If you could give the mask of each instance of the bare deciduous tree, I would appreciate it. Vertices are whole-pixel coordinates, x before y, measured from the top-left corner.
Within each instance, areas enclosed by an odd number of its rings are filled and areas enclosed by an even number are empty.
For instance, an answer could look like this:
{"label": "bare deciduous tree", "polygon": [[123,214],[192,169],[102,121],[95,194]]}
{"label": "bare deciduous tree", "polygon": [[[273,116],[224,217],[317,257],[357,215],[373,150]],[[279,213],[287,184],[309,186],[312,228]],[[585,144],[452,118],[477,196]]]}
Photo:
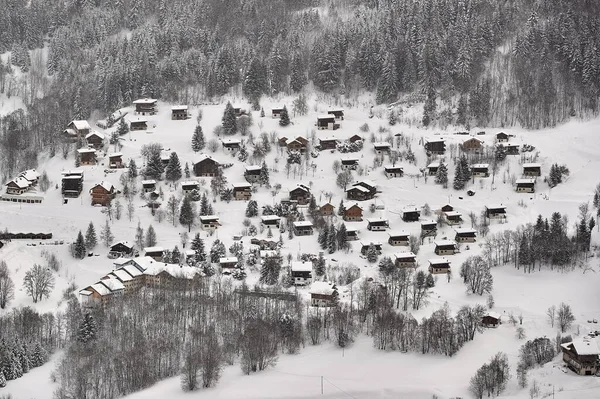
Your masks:
{"label": "bare deciduous tree", "polygon": [[32,268],[26,272],[24,279],[24,287],[28,294],[32,298],[34,303],[36,303],[45,297],[48,298],[54,287],[55,281],[54,276],[49,268],[45,268],[35,263]]}
{"label": "bare deciduous tree", "polygon": [[10,277],[8,267],[5,261],[0,261],[0,309],[4,309],[14,297],[14,283]]}

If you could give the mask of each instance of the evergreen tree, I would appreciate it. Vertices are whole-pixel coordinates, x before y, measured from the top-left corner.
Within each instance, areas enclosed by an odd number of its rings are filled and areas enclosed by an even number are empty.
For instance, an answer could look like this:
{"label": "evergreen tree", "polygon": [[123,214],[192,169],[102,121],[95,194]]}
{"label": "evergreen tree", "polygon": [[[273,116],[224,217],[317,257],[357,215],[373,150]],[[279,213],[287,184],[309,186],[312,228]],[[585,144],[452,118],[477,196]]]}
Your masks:
{"label": "evergreen tree", "polygon": [[253,217],[258,216],[258,205],[256,201],[254,200],[250,200],[248,203],[245,214],[247,218],[248,217]]}
{"label": "evergreen tree", "polygon": [[182,178],[182,171],[180,162],[176,152],[171,152],[170,156],[169,161],[165,169],[165,178],[170,181],[174,182]]}
{"label": "evergreen tree", "polygon": [[349,248],[349,244],[346,239],[347,231],[346,224],[342,223],[339,228],[337,232],[337,246],[339,250],[347,251]]}
{"label": "evergreen tree", "polygon": [[267,84],[266,69],[258,59],[254,58],[251,62],[245,77],[243,91],[250,101],[251,102],[259,102],[261,95],[267,91]]}
{"label": "evergreen tree", "polygon": [[337,236],[337,230],[336,228],[332,223],[329,229],[327,240],[327,245],[328,253],[331,254],[337,251],[337,243],[338,245]]}
{"label": "evergreen tree", "polygon": [[191,228],[194,223],[196,216],[194,207],[189,196],[184,196],[180,209],[179,220],[180,223],[188,227],[188,232],[190,232]]}
{"label": "evergreen tree", "polygon": [[261,107],[260,114],[261,119],[263,117],[265,117],[265,114],[264,109],[265,108]]}
{"label": "evergreen tree", "polygon": [[73,256],[78,259],[82,259],[85,258],[86,254],[86,248],[85,241],[83,235],[81,231],[79,231],[76,241],[73,247]]}
{"label": "evergreen tree", "polygon": [[128,166],[128,178],[132,180],[136,178],[137,178],[138,175],[137,166],[134,159],[130,159]]}
{"label": "evergreen tree", "polygon": [[84,320],[80,323],[79,328],[77,334],[77,341],[83,343],[87,343],[96,339],[97,329],[95,320],[91,314],[85,313]]}
{"label": "evergreen tree", "polygon": [[290,125],[290,120],[289,116],[288,111],[285,105],[284,105],[280,116],[279,125],[283,127]]}
{"label": "evergreen tree", "polygon": [[164,167],[161,158],[160,151],[152,151],[149,157],[145,170],[145,174],[147,177],[159,180],[161,176],[164,171]]}
{"label": "evergreen tree", "polygon": [[3,370],[0,369],[0,388],[4,388],[6,385],[7,381],[4,374]]}
{"label": "evergreen tree", "polygon": [[271,186],[270,185],[269,171],[267,167],[266,162],[263,160],[261,167],[259,178],[259,182],[261,186],[264,185],[267,187]]}
{"label": "evergreen tree", "polygon": [[[47,362],[48,356],[48,355],[46,351],[38,341],[35,345],[32,355],[31,363],[32,367],[38,367],[42,365]],[[0,383],[0,387],[2,386]],[[1,375],[1,370],[0,373]]]}
{"label": "evergreen tree", "polygon": [[440,162],[435,178],[435,183],[443,186],[443,188],[447,188],[448,184],[448,171],[446,165],[442,162]]}
{"label": "evergreen tree", "polygon": [[342,199],[338,208],[338,216],[344,216],[346,210],[343,199]]}
{"label": "evergreen tree", "polygon": [[464,188],[470,177],[470,171],[467,159],[465,155],[461,155],[458,162],[456,166],[454,179],[453,184],[453,189],[457,190],[465,189]]}
{"label": "evergreen tree", "polygon": [[139,250],[142,250],[144,246],[144,232],[139,221],[138,220],[138,224],[136,228],[135,242],[138,247]]}
{"label": "evergreen tree", "polygon": [[150,225],[147,230],[146,232],[145,239],[145,246],[147,247],[151,247],[156,246],[157,242],[157,236],[155,231],[152,225]]}
{"label": "evergreen tree", "polygon": [[377,262],[378,257],[378,253],[376,248],[375,245],[371,244],[370,244],[367,250],[366,255],[367,259],[369,263],[373,263]]}
{"label": "evergreen tree", "polygon": [[194,238],[191,243],[191,248],[195,253],[194,259],[196,263],[203,262],[206,260],[206,256],[204,242],[201,238],[199,233],[196,233],[195,237]]}
{"label": "evergreen tree", "polygon": [[245,144],[242,144],[239,151],[237,155],[238,160],[241,162],[246,162],[246,159],[247,161],[249,155]]}
{"label": "evergreen tree", "polygon": [[292,59],[292,66],[290,80],[290,88],[295,92],[299,92],[308,82],[304,66],[300,56],[297,52]]}
{"label": "evergreen tree", "polygon": [[227,135],[234,135],[237,131],[236,114],[231,102],[228,102],[225,109],[222,119],[223,134]]}
{"label": "evergreen tree", "polygon": [[205,216],[210,214],[209,211],[209,204],[208,199],[205,192],[202,195],[199,214],[201,216]]}
{"label": "evergreen tree", "polygon": [[109,220],[107,219],[105,224],[102,229],[100,233],[100,238],[106,247],[109,247],[112,242],[114,239],[114,237],[111,231],[110,227]]}
{"label": "evergreen tree", "polygon": [[320,277],[324,275],[326,271],[326,263],[323,252],[319,252],[319,254],[315,267],[315,274]]}
{"label": "evergreen tree", "polygon": [[173,248],[173,249],[171,253],[171,262],[169,263],[176,264],[180,264],[181,262],[181,253],[177,245]]}
{"label": "evergreen tree", "polygon": [[192,149],[195,153],[196,152],[202,151],[205,147],[206,143],[205,144],[205,139],[201,125],[197,125],[194,131],[192,138]]}
{"label": "evergreen tree", "polygon": [[260,282],[264,284],[270,285],[274,285],[278,282],[282,264],[282,260],[281,256],[274,256],[272,257],[267,257],[263,262],[261,267],[260,276]]}
{"label": "evergreen tree", "polygon": [[396,71],[396,66],[394,61],[394,57],[392,53],[387,53],[383,65],[381,76],[378,81],[377,88],[377,94],[376,98],[378,104],[393,102],[396,99],[398,91],[397,85],[398,79]]}
{"label": "evergreen tree", "polygon": [[226,248],[224,244],[218,239],[216,239],[213,243],[210,250],[210,261],[213,263],[218,263],[220,258],[225,257],[226,255]]}
{"label": "evergreen tree", "polygon": [[123,119],[122,117],[119,122],[119,125],[117,129],[117,132],[119,136],[122,136],[128,133],[129,133],[129,127],[125,121],[124,117]]}
{"label": "evergreen tree", "polygon": [[324,250],[327,249],[328,245],[329,229],[329,224],[325,224],[319,233],[318,238],[318,242],[320,246],[320,248]]}
{"label": "evergreen tree", "polygon": [[85,246],[87,250],[91,250],[94,249],[97,244],[97,238],[95,230],[95,228],[92,222],[90,222],[87,229],[85,237]]}

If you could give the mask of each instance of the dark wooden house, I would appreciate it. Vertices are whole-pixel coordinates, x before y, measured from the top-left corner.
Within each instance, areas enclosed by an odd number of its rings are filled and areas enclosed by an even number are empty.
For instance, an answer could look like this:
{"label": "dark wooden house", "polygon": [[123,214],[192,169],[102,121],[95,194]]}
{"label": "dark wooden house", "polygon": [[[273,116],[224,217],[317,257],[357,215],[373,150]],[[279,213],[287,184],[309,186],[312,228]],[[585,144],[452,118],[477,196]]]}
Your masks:
{"label": "dark wooden house", "polygon": [[280,217],[276,215],[263,215],[261,218],[261,222],[263,226],[270,227],[279,227],[280,221]]}
{"label": "dark wooden house", "polygon": [[252,187],[250,183],[234,183],[233,185],[232,183],[233,193],[233,198],[236,200],[250,200],[252,197]]}
{"label": "dark wooden house", "polygon": [[359,167],[358,158],[345,157],[347,158],[341,158],[341,169],[344,170],[355,170]]}
{"label": "dark wooden house", "polygon": [[91,205],[99,205],[106,206],[115,197],[116,193],[114,186],[110,183],[106,182],[101,183],[96,185],[90,190],[91,198]]}
{"label": "dark wooden house", "polygon": [[388,154],[390,153],[391,147],[390,143],[386,142],[377,142],[373,143],[374,150],[377,155],[381,155]]}
{"label": "dark wooden house", "polygon": [[309,221],[295,221],[297,222],[293,222],[293,230],[295,235],[297,236],[301,236],[312,235],[313,233],[313,224]]}
{"label": "dark wooden house", "polygon": [[523,176],[530,177],[537,177],[541,176],[541,164],[537,163],[527,163],[523,164]]}
{"label": "dark wooden house", "polygon": [[277,107],[271,109],[271,117],[274,118],[280,118],[283,111],[283,107]]}
{"label": "dark wooden house", "polygon": [[332,115],[336,118],[334,119],[344,120],[344,110],[340,108],[337,108],[333,109],[329,109],[327,113],[328,115]]}
{"label": "dark wooden house", "polygon": [[219,226],[221,226],[219,217],[215,215],[206,215],[204,216],[199,216],[200,224],[201,229],[209,232],[213,232],[218,229]]}
{"label": "dark wooden house", "polygon": [[362,221],[363,219],[363,211],[361,207],[356,204],[355,204],[344,210],[343,220],[346,221]]}
{"label": "dark wooden house", "polygon": [[383,244],[380,242],[360,242],[360,251],[362,255],[366,255],[368,252],[370,246],[373,246],[377,252],[377,254],[381,254],[382,252]]}
{"label": "dark wooden house", "polygon": [[91,147],[95,149],[99,149],[103,147],[105,139],[104,134],[94,131],[89,132],[85,137],[88,147]]}
{"label": "dark wooden house", "polygon": [[150,180],[142,180],[142,188],[143,192],[147,193],[152,192],[156,189],[156,180],[152,180],[154,179]]}
{"label": "dark wooden house", "polygon": [[152,246],[154,247],[146,247],[143,249],[144,255],[144,257],[150,257],[156,261],[161,263],[164,251],[163,247],[156,246]]}
{"label": "dark wooden house", "polygon": [[91,148],[82,148],[77,150],[80,165],[95,165],[97,161],[96,156],[96,150]]}
{"label": "dark wooden house", "polygon": [[143,99],[139,99],[132,102],[135,106],[135,113],[139,115],[155,115],[157,112],[157,99],[145,98]]}
{"label": "dark wooden house", "polygon": [[110,246],[109,251],[109,257],[114,257],[114,258],[122,256],[129,256],[133,255],[134,251],[134,245],[126,241],[121,241],[114,243]]}
{"label": "dark wooden house", "polygon": [[443,258],[437,258],[433,259],[429,259],[429,272],[433,274],[445,274],[449,273],[451,269],[450,266],[450,262],[447,260]]}
{"label": "dark wooden house", "polygon": [[402,210],[402,220],[405,222],[415,222],[419,221],[420,217],[420,212],[421,212],[418,208],[412,207],[407,207]]}
{"label": "dark wooden house", "polygon": [[477,153],[481,151],[484,143],[480,140],[474,137],[467,139],[461,144],[460,148],[465,152],[470,152]]}
{"label": "dark wooden house", "polygon": [[429,175],[431,176],[435,176],[441,164],[441,162],[437,161],[433,161],[435,162],[432,162],[426,167]]}
{"label": "dark wooden house", "polygon": [[394,262],[395,266],[400,268],[404,268],[408,267],[415,268],[417,267],[416,256],[414,253],[410,252],[400,252],[394,254]]}
{"label": "dark wooden house", "polygon": [[322,150],[334,150],[336,149],[339,142],[338,138],[332,137],[325,137],[323,138],[319,138],[319,149]]}
{"label": "dark wooden house", "polygon": [[66,128],[63,132],[63,137],[72,141],[76,141],[79,137],[80,138],[84,137],[91,132],[91,128],[89,124],[86,120],[73,120],[68,124]]}
{"label": "dark wooden house", "polygon": [[337,288],[334,283],[320,281],[312,282],[310,289],[311,301],[311,306],[316,307],[330,307],[335,305],[336,299],[338,297]]}
{"label": "dark wooden house", "polygon": [[147,130],[148,126],[147,120],[143,119],[139,119],[135,120],[130,120],[130,131],[136,131]]}
{"label": "dark wooden house", "polygon": [[521,193],[534,193],[535,191],[535,186],[536,182],[535,179],[529,178],[527,179],[517,179],[516,182],[516,192]]}
{"label": "dark wooden house", "polygon": [[485,207],[485,216],[489,219],[506,219],[506,206],[500,205],[488,205],[486,206]]}
{"label": "dark wooden house", "polygon": [[436,237],[437,235],[437,222],[435,221],[425,221],[421,222],[421,233],[420,233],[422,240],[426,237]]}
{"label": "dark wooden house", "polygon": [[199,177],[213,177],[217,175],[219,171],[220,164],[210,156],[206,155],[202,155],[193,163],[193,167],[195,175]]}
{"label": "dark wooden house", "polygon": [[348,241],[354,241],[359,239],[358,232],[358,230],[353,228],[347,228],[346,231],[346,235],[345,240]]}
{"label": "dark wooden house", "polygon": [[312,270],[313,266],[311,261],[292,261],[290,267],[291,271],[291,275],[295,285],[299,286],[303,286],[312,283]]}
{"label": "dark wooden house", "polygon": [[595,375],[600,369],[600,338],[596,337],[592,338],[586,337],[577,339],[571,342],[561,344],[563,360],[571,370],[580,375]]}
{"label": "dark wooden house", "polygon": [[482,326],[489,328],[494,328],[501,324],[501,316],[499,313],[493,312],[487,312],[482,318],[481,322]]}
{"label": "dark wooden house", "polygon": [[496,134],[496,141],[499,143],[505,143],[509,141],[509,135],[503,132],[500,132]]}
{"label": "dark wooden house", "polygon": [[246,180],[250,183],[258,183],[260,180],[260,176],[262,167],[259,165],[253,165],[251,166],[247,166],[245,167],[244,176]]}
{"label": "dark wooden house", "polygon": [[287,143],[287,149],[290,151],[296,151],[302,153],[306,152],[307,148],[307,142],[302,141],[304,140],[299,140],[299,138],[297,138]]}
{"label": "dark wooden house", "polygon": [[311,194],[310,195],[310,190],[306,185],[299,184],[297,187],[289,191],[289,199],[295,201],[300,205],[306,205],[309,203]]}
{"label": "dark wooden house", "polygon": [[489,164],[474,164],[470,166],[472,176],[477,177],[489,177]]}
{"label": "dark wooden house", "polygon": [[388,219],[382,218],[368,218],[367,221],[367,229],[371,231],[384,231],[388,229],[389,227],[389,223]]}
{"label": "dark wooden house", "polygon": [[457,244],[453,241],[447,240],[441,240],[439,241],[435,241],[434,243],[435,247],[434,251],[436,255],[453,255],[458,252]]}
{"label": "dark wooden house", "polygon": [[171,119],[174,120],[185,120],[191,117],[188,111],[188,106],[186,105],[179,105],[177,106],[173,106],[171,109]]}
{"label": "dark wooden house", "polygon": [[223,148],[227,151],[232,153],[236,152],[240,149],[241,145],[241,140],[237,139],[229,138],[227,139],[223,139],[221,140]]}
{"label": "dark wooden house", "polygon": [[403,168],[399,166],[395,166],[389,165],[388,166],[384,166],[384,173],[387,178],[396,178],[403,177],[404,171],[403,173]]}
{"label": "dark wooden house", "polygon": [[362,137],[356,134],[354,134],[347,140],[351,143],[353,143],[364,140],[362,138]]}
{"label": "dark wooden house", "polygon": [[184,194],[188,194],[195,190],[199,190],[199,183],[196,181],[184,181],[182,182],[181,183],[181,187]]}
{"label": "dark wooden house", "polygon": [[391,246],[409,246],[409,240],[410,234],[406,232],[391,232],[387,234],[389,235],[388,242]]}
{"label": "dark wooden house", "polygon": [[62,177],[61,192],[63,196],[67,198],[77,198],[81,193],[83,189],[83,185],[84,175],[83,171],[67,171],[62,173]]}
{"label": "dark wooden house", "polygon": [[446,147],[445,142],[442,138],[437,140],[427,140],[424,145],[425,150],[430,154],[435,155],[442,155],[445,153]]}
{"label": "dark wooden house", "polygon": [[114,169],[122,168],[126,167],[122,159],[123,155],[122,153],[118,152],[117,153],[113,153],[108,155],[108,160],[109,158],[108,164],[109,168]]}
{"label": "dark wooden house", "polygon": [[476,230],[471,228],[459,228],[455,229],[455,241],[461,243],[459,242],[463,242],[472,243],[476,241]]}
{"label": "dark wooden house", "polygon": [[334,206],[328,202],[320,207],[320,212],[321,216],[330,216],[334,215],[335,210],[335,206]]}
{"label": "dark wooden house", "polygon": [[337,130],[340,126],[337,122],[336,124],[336,119],[334,115],[321,115],[323,116],[318,116],[317,119],[316,125],[319,130],[323,130],[327,129],[332,130]]}
{"label": "dark wooden house", "polygon": [[460,212],[452,210],[453,211],[447,211],[443,212],[443,218],[447,225],[457,225],[462,223],[463,222],[462,215]]}

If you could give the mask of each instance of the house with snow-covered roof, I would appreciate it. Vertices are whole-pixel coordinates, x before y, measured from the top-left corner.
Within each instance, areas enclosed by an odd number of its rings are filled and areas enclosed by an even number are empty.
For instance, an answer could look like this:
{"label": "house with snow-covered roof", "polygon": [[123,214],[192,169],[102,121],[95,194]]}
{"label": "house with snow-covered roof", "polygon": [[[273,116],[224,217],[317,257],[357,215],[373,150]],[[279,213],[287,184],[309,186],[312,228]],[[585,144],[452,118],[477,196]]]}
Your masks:
{"label": "house with snow-covered roof", "polygon": [[313,226],[312,222],[308,221],[297,221],[293,222],[293,230],[295,235],[298,236],[312,235],[313,233]]}
{"label": "house with snow-covered roof", "polygon": [[440,240],[434,242],[435,247],[434,251],[436,255],[453,255],[458,252],[458,248],[457,247],[456,242],[448,240]]}
{"label": "house with snow-covered roof", "polygon": [[108,164],[110,169],[116,169],[123,168],[126,166],[125,165],[122,158],[123,154],[120,152],[116,152],[114,153],[108,154]]}
{"label": "house with snow-covered roof", "polygon": [[447,259],[443,258],[432,258],[434,259],[429,259],[429,272],[432,274],[445,274],[449,273],[451,269],[450,267],[450,263]]}
{"label": "house with snow-covered roof", "polygon": [[525,163],[522,165],[523,169],[523,176],[530,177],[537,177],[541,176],[541,164],[539,163]]}
{"label": "house with snow-covered roof", "polygon": [[516,192],[519,193],[534,193],[535,191],[536,180],[533,178],[526,178],[522,179],[517,179],[515,183],[516,187]]}
{"label": "house with snow-covered roof", "polygon": [[400,166],[386,165],[388,166],[384,166],[384,173],[387,178],[398,178],[403,177],[404,172],[402,167]]}
{"label": "house with snow-covered roof", "polygon": [[335,305],[335,301],[338,295],[337,291],[337,287],[333,283],[329,282],[318,281],[312,283],[310,290],[311,300],[311,306],[316,307],[330,307]]}
{"label": "house with snow-covered roof", "polygon": [[86,142],[88,146],[97,149],[101,149],[103,146],[105,141],[105,137],[103,133],[98,132],[94,130],[93,130],[85,136]]}
{"label": "house with snow-covered roof", "polygon": [[260,180],[261,169],[262,169],[261,165],[250,165],[252,166],[247,166],[245,167],[244,176],[246,180],[250,183],[258,183]]}
{"label": "house with snow-covered roof", "polygon": [[139,118],[135,119],[130,119],[129,122],[129,130],[132,131],[136,131],[147,130],[148,126],[148,121],[144,118]]}
{"label": "house with snow-covered roof", "polygon": [[202,215],[204,216],[199,216],[200,223],[200,227],[204,230],[210,232],[214,232],[220,226],[219,217],[215,215]]}
{"label": "house with snow-covered roof", "polygon": [[208,155],[202,154],[193,162],[193,169],[196,176],[203,177],[213,177],[217,175],[221,164]]}
{"label": "house with snow-covered roof", "polygon": [[31,169],[23,171],[19,175],[19,177],[21,177],[25,179],[30,182],[31,185],[33,186],[37,185],[39,179],[41,175],[36,169]]}
{"label": "house with snow-covered roof", "polygon": [[[164,248],[159,246],[153,246],[151,247],[146,247],[143,249],[144,255],[142,256],[147,257],[149,257],[158,262],[160,262],[162,259],[164,252]],[[150,265],[146,265],[146,267],[148,266]]]}
{"label": "house with snow-covered roof", "polygon": [[13,195],[20,195],[28,191],[31,186],[31,182],[24,178],[20,176],[6,183],[6,193]]}
{"label": "house with snow-covered roof", "polygon": [[571,370],[580,375],[595,375],[600,369],[600,337],[588,337],[578,338],[570,342],[561,344],[563,360]]}
{"label": "house with snow-covered roof", "polygon": [[91,205],[100,205],[105,206],[114,199],[116,194],[116,190],[114,186],[109,182],[103,181],[90,189],[91,201]]}
{"label": "house with snow-covered roof", "polygon": [[485,314],[482,318],[481,323],[484,327],[497,327],[500,323],[501,325],[501,316],[499,313],[490,311]]}
{"label": "house with snow-covered roof", "polygon": [[312,283],[312,272],[313,266],[312,262],[308,261],[292,261],[290,267],[291,271],[291,275],[294,281],[294,285],[303,286]]}
{"label": "house with snow-covered roof", "polygon": [[476,230],[472,228],[456,228],[455,231],[455,238],[454,238],[456,242],[463,242],[472,243],[476,241]]}
{"label": "house with snow-covered roof", "polygon": [[252,197],[252,186],[250,183],[244,182],[239,182],[237,183],[233,183],[232,186],[233,194],[233,198],[236,200],[250,200]]}
{"label": "house with snow-covered roof", "polygon": [[394,263],[396,267],[403,268],[409,267],[413,268],[417,267],[416,256],[414,253],[410,252],[399,252],[394,254]]}
{"label": "house with snow-covered roof", "polygon": [[388,154],[390,153],[391,147],[390,143],[386,142],[374,142],[373,145],[374,150],[377,155],[381,155]]}
{"label": "house with snow-covered roof", "polygon": [[77,150],[78,157],[79,159],[80,165],[95,165],[97,161],[96,156],[96,149],[92,148],[82,148]]}
{"label": "house with snow-covered roof", "polygon": [[63,132],[63,137],[70,140],[75,141],[81,137],[85,137],[91,130],[89,123],[85,120],[73,120],[68,124],[66,128]]}
{"label": "house with snow-covered roof", "polygon": [[139,115],[155,115],[157,112],[157,100],[150,98],[144,98],[133,101],[135,108],[135,113]]}
{"label": "house with snow-covered roof", "polygon": [[174,120],[185,120],[189,118],[190,116],[187,105],[177,105],[171,107],[171,119]]}

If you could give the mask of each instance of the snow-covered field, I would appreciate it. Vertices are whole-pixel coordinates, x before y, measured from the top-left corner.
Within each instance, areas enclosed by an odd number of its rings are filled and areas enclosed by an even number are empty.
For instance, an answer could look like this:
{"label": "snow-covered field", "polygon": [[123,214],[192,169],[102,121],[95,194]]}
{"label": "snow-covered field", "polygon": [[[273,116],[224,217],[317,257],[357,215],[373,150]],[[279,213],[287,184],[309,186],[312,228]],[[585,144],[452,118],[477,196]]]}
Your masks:
{"label": "snow-covered field", "polygon": [[[407,206],[422,206],[427,202],[434,211],[448,202],[465,215],[465,228],[470,226],[467,215],[472,211],[479,215],[485,205],[501,203],[507,207],[508,223],[491,222],[491,234],[534,221],[539,213],[549,217],[554,210],[568,215],[570,227],[576,222],[579,204],[591,201],[594,187],[599,181],[600,159],[599,120],[582,123],[574,122],[552,129],[537,131],[503,130],[514,135],[512,142],[533,145],[545,176],[553,163],[566,164],[572,172],[567,180],[551,190],[539,178],[536,194],[516,194],[510,182],[510,174],[520,178],[520,156],[510,156],[491,185],[492,178],[477,178],[463,191],[445,190],[434,184],[433,178],[416,177],[426,165],[425,152],[419,143],[421,138],[444,137],[448,144],[461,142],[468,137],[435,130],[421,130],[403,125],[389,126],[386,119],[368,118],[368,109],[347,108],[339,131],[316,131],[316,137],[333,136],[343,140],[357,133],[365,138],[365,148],[358,155],[366,174],[354,178],[374,180],[381,192],[375,201],[386,206],[371,216],[388,217],[392,230],[402,230],[419,235],[419,223],[406,223],[401,220],[401,210]],[[518,388],[514,377],[520,341],[515,338],[515,327],[507,323],[496,329],[488,330],[471,341],[454,357],[382,352],[374,349],[370,338],[361,336],[353,346],[343,351],[329,344],[313,347],[309,345],[297,355],[282,355],[274,368],[249,376],[243,376],[238,365],[228,367],[216,388],[194,393],[194,397],[219,398],[309,398],[321,395],[321,375],[325,398],[429,398],[435,393],[441,398],[457,396],[468,397],[468,382],[477,369],[499,350],[509,355],[513,377],[502,397],[526,398],[529,393]],[[39,171],[46,170],[52,183],[42,204],[16,204],[0,202],[0,229],[52,232],[55,240],[63,240],[66,244],[27,246],[28,242],[13,241],[0,250],[0,259],[7,260],[17,287],[16,298],[4,313],[14,306],[32,306],[41,311],[49,311],[61,306],[62,291],[73,281],[78,288],[88,286],[115,267],[106,256],[108,250],[100,244],[95,251],[98,256],[75,260],[70,257],[67,245],[93,220],[98,232],[107,219],[101,208],[90,206],[89,188],[105,179],[119,188],[119,172],[106,174],[106,158],[100,157],[99,165],[79,167],[86,173],[82,197],[63,204],[60,192],[60,171],[76,168],[71,153],[66,161],[59,156],[52,159],[41,153]],[[592,271],[576,270],[567,274],[542,270],[533,274],[524,274],[509,265],[493,268],[495,312],[523,314],[523,326],[529,339],[544,335],[553,338],[556,333],[546,321],[545,312],[549,306],[565,302],[571,305],[577,319],[571,333],[586,333],[592,326],[585,321],[600,316],[600,278],[597,258],[591,258]],[[167,151],[177,151],[182,165],[197,158],[190,145],[198,108],[192,108],[192,119],[177,121],[170,120],[170,105],[159,102],[160,114],[148,118],[151,129],[127,134],[121,150],[125,162],[132,158],[142,167],[141,146],[153,142],[161,143]],[[299,183],[310,183],[318,204],[326,203],[325,193],[333,192],[332,204],[337,207],[344,195],[336,185],[331,164],[342,156],[336,152],[324,151],[310,161],[317,165],[302,177],[286,176],[285,159],[274,146],[267,158],[267,165],[280,171],[270,173],[271,184],[281,183],[283,189],[275,198],[267,188],[260,188],[254,197],[260,205],[275,203]],[[417,158],[417,166],[401,162],[406,174],[402,179],[387,179],[381,168],[373,169],[374,152],[367,133],[359,132],[365,122],[379,142],[389,134],[377,132],[380,127],[389,128],[391,134],[401,133],[412,140],[411,146]],[[600,398],[600,381],[594,377],[580,377],[564,370],[558,357],[542,369],[531,372],[529,380],[537,379],[542,385],[542,393],[551,393],[553,383],[556,398]],[[468,295],[458,272],[461,261],[481,250],[478,243],[451,258],[454,274],[451,282],[439,277],[428,306],[414,314],[418,318],[427,315],[447,302],[453,311],[465,304],[485,303],[485,297]],[[293,125],[283,128],[270,115],[271,106],[285,104],[291,109],[290,98],[277,102],[263,101],[266,118],[253,111],[252,134],[256,137],[263,131],[292,139],[299,135],[310,138],[316,115],[326,113],[329,104],[309,102],[309,115],[292,118]],[[136,211],[132,221],[127,220],[126,213],[110,225],[116,240],[133,240],[138,220],[145,230],[151,222],[157,231],[158,245],[169,248],[179,245],[184,227],[154,220],[144,202],[136,196]],[[49,299],[33,304],[20,287],[25,273],[33,263],[44,263],[43,251],[56,253],[62,263],[55,290]],[[11,393],[17,399],[51,399],[54,387],[48,378],[52,367],[48,364],[8,384],[0,393]],[[246,201],[234,201],[228,204],[218,201],[213,206],[223,225],[212,238],[195,227],[206,240],[207,247],[217,237],[228,247],[234,242],[232,236],[241,233]],[[178,379],[174,378],[128,397],[135,399],[168,397],[176,399],[190,396],[181,392]],[[341,264],[352,263],[360,267],[362,276],[377,276],[377,268],[358,256],[360,248],[357,240],[349,254],[336,253],[332,256]],[[387,245],[387,232],[367,232],[366,222],[347,222],[347,226],[359,229],[360,241],[382,241],[384,254],[390,255],[400,249]],[[285,234],[283,253],[318,252],[317,236],[296,237],[290,242]],[[224,104],[201,107],[203,114],[202,125],[207,141],[221,120]],[[224,163],[233,162],[234,166],[224,170],[229,183],[243,181],[244,165],[220,148],[212,157]],[[434,257],[432,243],[426,241],[416,258],[424,271],[427,267],[427,259]],[[181,188],[161,183],[166,199],[172,194],[181,195]],[[478,137],[491,145],[498,129],[487,129],[486,134]],[[453,238],[453,229],[444,226],[437,236]],[[366,217],[371,217],[367,202],[361,203]],[[209,178],[199,178],[206,181],[202,190],[210,190]],[[471,197],[464,195],[469,188],[477,193]],[[450,161],[449,178],[453,177],[454,167]],[[250,274],[249,283],[255,282],[258,276]],[[596,230],[592,236],[593,244],[598,242]],[[244,237],[246,249],[250,238]],[[111,145],[106,153],[115,151]]]}

